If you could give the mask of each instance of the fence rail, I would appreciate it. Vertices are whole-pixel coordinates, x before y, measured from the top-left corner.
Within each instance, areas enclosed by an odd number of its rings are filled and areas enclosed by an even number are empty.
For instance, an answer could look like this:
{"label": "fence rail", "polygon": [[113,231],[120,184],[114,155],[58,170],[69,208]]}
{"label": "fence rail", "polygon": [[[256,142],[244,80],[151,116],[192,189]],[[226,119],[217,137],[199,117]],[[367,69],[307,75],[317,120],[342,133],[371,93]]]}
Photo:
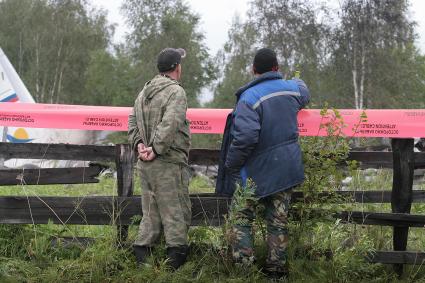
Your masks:
{"label": "fence rail", "polygon": [[94,164],[88,167],[62,168],[51,168],[29,169],[2,169],[0,177],[0,186],[11,185],[34,185],[57,184],[75,184],[96,183],[100,182],[97,178],[102,170],[103,167],[99,165]]}
{"label": "fence rail", "polygon": [[[113,223],[123,225],[131,224],[133,218],[141,214],[141,196],[135,196],[130,197],[98,196],[68,197],[26,197],[9,196],[0,198],[0,223],[15,224],[46,224],[50,219],[53,223],[64,224],[108,225]],[[389,213],[354,211],[341,211],[334,214],[334,217],[348,223],[355,223],[365,225],[371,225],[405,227],[425,227],[425,215],[417,215],[402,213]],[[213,195],[201,195],[191,194],[192,210],[192,226],[209,225],[214,226],[222,223],[229,207],[230,199]]]}
{"label": "fence rail", "polygon": [[116,156],[115,151],[115,146],[82,145],[62,144],[51,144],[29,143],[8,143],[0,142],[0,158],[10,159],[14,158],[21,159],[35,159],[58,160],[70,160],[93,161],[114,161]]}
{"label": "fence rail", "polygon": [[[88,145],[54,144],[22,143],[23,144],[4,143],[0,142],[0,158],[10,159],[14,158],[29,159],[64,160],[99,161],[115,161],[116,151],[116,146]],[[351,151],[348,156],[347,160],[355,160],[361,163],[362,166],[369,168],[393,168],[393,152],[387,151]],[[188,163],[200,165],[217,165],[219,158],[219,151],[214,149],[191,149]],[[425,168],[425,152],[413,152],[415,169]]]}
{"label": "fence rail", "polygon": [[[45,224],[51,221],[56,224],[105,225],[115,224],[120,225],[129,225],[134,221],[134,217],[141,214],[141,196],[123,197],[101,196],[73,197],[15,197],[0,197],[0,223],[11,224]],[[223,216],[227,211],[229,199],[225,198],[191,195],[192,209],[192,225],[207,225],[216,226],[221,224],[223,220]]]}

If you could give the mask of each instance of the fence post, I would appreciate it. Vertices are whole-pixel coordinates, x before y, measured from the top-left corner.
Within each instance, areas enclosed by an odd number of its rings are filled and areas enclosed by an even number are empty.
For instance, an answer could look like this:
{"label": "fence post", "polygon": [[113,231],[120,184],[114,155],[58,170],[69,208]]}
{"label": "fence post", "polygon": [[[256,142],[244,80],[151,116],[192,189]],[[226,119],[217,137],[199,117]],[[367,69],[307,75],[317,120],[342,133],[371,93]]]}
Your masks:
{"label": "fence post", "polygon": [[[410,213],[412,201],[412,194],[414,167],[414,150],[413,152],[414,143],[414,139],[392,139],[391,141],[393,156],[393,184],[391,198],[392,213]],[[395,251],[406,251],[409,227],[393,227],[393,247]],[[400,277],[403,272],[403,264],[394,264],[394,270]]]}
{"label": "fence post", "polygon": [[[119,197],[129,197],[133,195],[133,152],[129,144],[117,144],[115,147],[115,159],[117,174],[117,191]],[[118,235],[117,239],[119,244],[126,240],[128,235],[128,225],[120,225],[120,211],[118,211],[118,215],[117,220],[118,224],[117,229]]]}
{"label": "fence post", "polygon": [[[7,142],[7,137],[8,127],[5,127],[4,126],[3,131],[1,135],[2,137],[0,142]],[[4,167],[5,159],[4,157],[0,157],[0,168]]]}

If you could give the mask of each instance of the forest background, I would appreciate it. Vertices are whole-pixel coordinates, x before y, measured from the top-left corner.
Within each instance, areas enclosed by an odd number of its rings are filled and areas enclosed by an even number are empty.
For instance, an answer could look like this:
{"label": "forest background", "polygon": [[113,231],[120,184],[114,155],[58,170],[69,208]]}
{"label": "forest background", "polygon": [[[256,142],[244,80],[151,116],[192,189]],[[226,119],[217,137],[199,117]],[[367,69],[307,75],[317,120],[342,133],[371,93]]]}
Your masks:
{"label": "forest background", "polygon": [[[298,71],[309,86],[312,94],[311,108],[325,108],[326,102],[333,108],[425,108],[425,57],[417,45],[417,26],[411,17],[411,0],[340,0],[337,7],[329,5],[333,1],[301,0],[250,0],[245,17],[234,17],[226,43],[214,54],[207,48],[200,15],[194,12],[188,2],[180,0],[123,0],[121,10],[130,30],[122,43],[115,43],[113,39],[116,27],[109,22],[106,10],[95,8],[94,1],[74,0],[0,0],[0,45],[12,63],[37,102],[118,106],[131,106],[144,84],[156,74],[156,56],[161,49],[171,46],[186,48],[188,55],[183,62],[182,83],[186,90],[190,107],[232,108],[235,102],[234,92],[241,86],[252,79],[251,68],[253,56],[258,48],[268,46],[278,53],[282,73],[289,79]],[[228,259],[225,228],[197,227],[190,230],[191,253],[189,262],[176,273],[168,273],[164,259],[165,249],[159,250],[146,268],[138,268],[130,251],[116,248],[115,225],[104,226],[50,225],[0,225],[0,282],[268,282],[257,265],[248,270],[235,267]],[[323,139],[305,137],[301,139],[308,179],[300,190],[308,194],[308,202],[293,206],[308,216],[290,222],[291,243],[289,247],[290,277],[292,282],[391,282],[397,278],[390,265],[369,264],[364,259],[365,255],[376,250],[392,250],[392,227],[366,227],[362,225],[347,225],[328,216],[340,209],[359,211],[392,211],[389,204],[341,203],[332,198],[318,199],[321,191],[331,192],[342,189],[342,179],[349,174],[352,179],[349,190],[390,190],[392,185],[392,170],[341,170],[340,165],[349,150],[347,141],[335,138]],[[76,197],[116,195],[116,179],[105,175],[99,184],[82,185],[22,186],[3,187],[0,191],[1,196],[21,195],[42,198],[46,196],[72,196]],[[96,239],[95,244],[82,248],[52,247],[51,240],[78,235]],[[214,189],[211,180],[197,176],[191,180],[190,193],[211,193]],[[408,250],[420,251],[425,245],[422,228],[410,228]],[[404,282],[425,282],[425,266],[406,266]],[[194,147],[203,146],[214,147],[219,146],[220,136],[193,135]],[[259,223],[256,236],[256,249],[261,264],[265,259],[264,233]],[[425,205],[414,202],[411,214],[425,214]],[[212,100],[202,105],[199,99],[205,88],[211,93]],[[133,240],[137,232],[137,225],[130,225],[129,241]],[[317,208],[325,208],[329,215],[313,215]],[[140,195],[140,183],[136,178],[135,195]],[[332,258],[327,258],[323,251],[331,251]],[[115,139],[125,141],[125,132]],[[416,189],[425,189],[423,181]]]}

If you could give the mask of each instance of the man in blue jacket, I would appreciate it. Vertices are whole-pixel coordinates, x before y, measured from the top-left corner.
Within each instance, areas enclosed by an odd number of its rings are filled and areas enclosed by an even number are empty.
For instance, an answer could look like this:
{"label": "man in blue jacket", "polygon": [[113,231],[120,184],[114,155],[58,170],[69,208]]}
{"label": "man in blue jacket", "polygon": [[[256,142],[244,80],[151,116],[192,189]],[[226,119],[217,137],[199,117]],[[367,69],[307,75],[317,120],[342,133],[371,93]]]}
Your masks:
{"label": "man in blue jacket", "polygon": [[236,92],[237,102],[235,109],[228,117],[222,146],[216,192],[225,195],[232,195],[235,189],[235,184],[239,182],[242,188],[246,187],[248,179],[252,181],[255,188],[256,200],[247,200],[243,208],[235,212],[235,224],[232,229],[233,236],[232,253],[236,262],[244,264],[254,263],[252,227],[256,209],[259,205],[264,206],[264,217],[267,223],[267,234],[268,256],[264,271],[272,277],[281,277],[287,274],[286,249],[288,243],[287,214],[292,189],[304,181],[304,170],[301,151],[298,141],[297,113],[308,104],[310,96],[309,91],[305,83],[301,79],[284,80],[279,70],[276,53],[270,49],[264,48],[257,51],[253,63],[253,71],[256,78]]}

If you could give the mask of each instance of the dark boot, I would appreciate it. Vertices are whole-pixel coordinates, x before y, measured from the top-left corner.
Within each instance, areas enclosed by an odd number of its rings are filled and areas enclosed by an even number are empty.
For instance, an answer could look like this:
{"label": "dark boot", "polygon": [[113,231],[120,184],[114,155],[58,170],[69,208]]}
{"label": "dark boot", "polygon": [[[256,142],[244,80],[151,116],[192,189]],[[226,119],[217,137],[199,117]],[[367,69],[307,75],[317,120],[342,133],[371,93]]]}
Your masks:
{"label": "dark boot", "polygon": [[177,269],[186,262],[186,260],[188,252],[188,246],[184,245],[185,246],[172,247],[168,247],[167,250],[168,265],[174,269],[175,270]]}
{"label": "dark boot", "polygon": [[142,264],[146,262],[147,258],[152,255],[152,251],[153,251],[152,247],[142,246],[133,245],[133,252],[136,258],[136,260],[138,264]]}
{"label": "dark boot", "polygon": [[278,280],[288,278],[288,273],[286,272],[274,271],[270,271],[264,270],[263,272],[267,277],[268,279],[273,280]]}
{"label": "dark boot", "polygon": [[288,278],[289,272],[289,266],[287,262],[285,262],[285,263],[282,267],[280,264],[276,264],[266,263],[265,268],[264,266],[263,273],[271,280],[277,280],[281,279]]}

